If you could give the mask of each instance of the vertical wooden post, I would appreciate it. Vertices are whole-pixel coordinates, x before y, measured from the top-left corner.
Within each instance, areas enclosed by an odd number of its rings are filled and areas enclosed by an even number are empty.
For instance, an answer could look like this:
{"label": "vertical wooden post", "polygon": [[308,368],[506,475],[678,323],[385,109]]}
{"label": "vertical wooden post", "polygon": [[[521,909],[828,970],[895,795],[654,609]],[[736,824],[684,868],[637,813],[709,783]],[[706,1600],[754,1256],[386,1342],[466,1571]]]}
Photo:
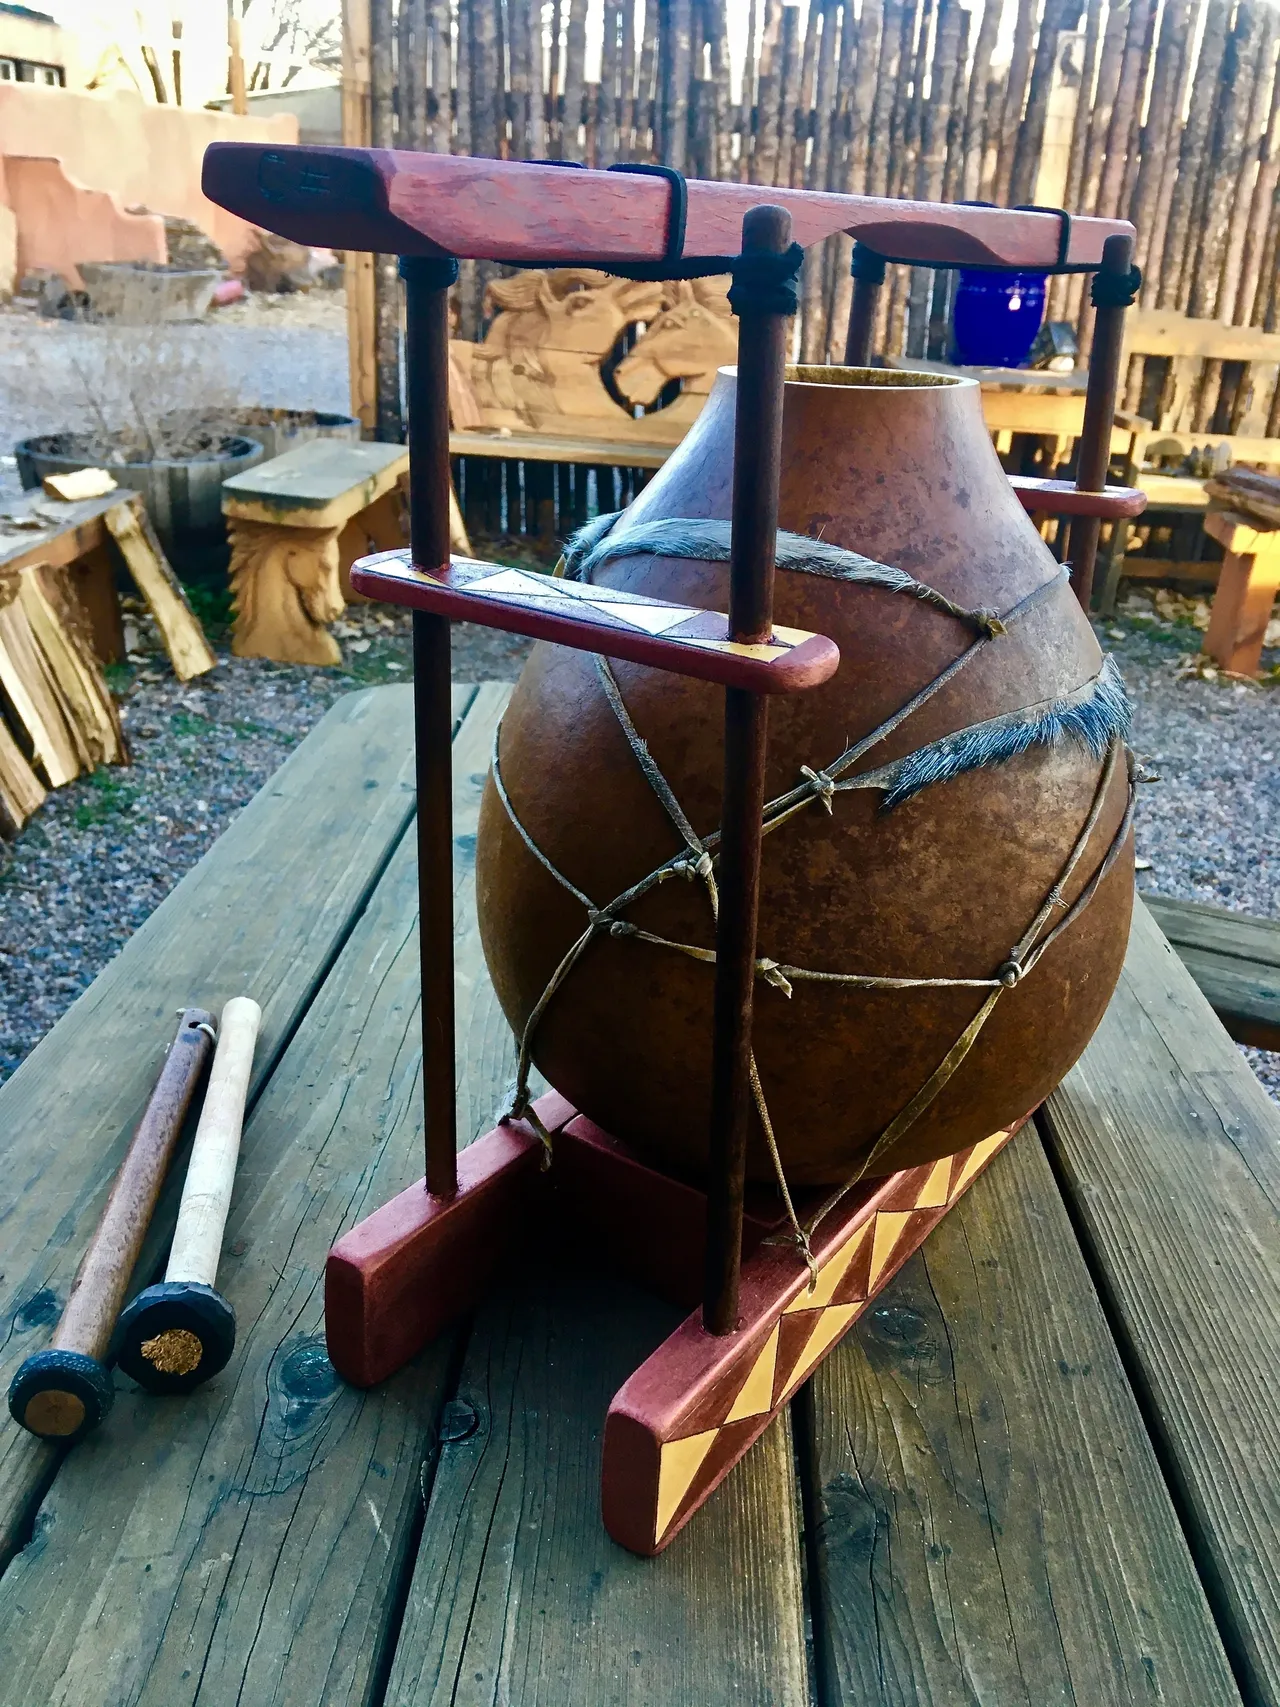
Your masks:
{"label": "vertical wooden post", "polygon": [[[1101,298],[1096,308],[1083,423],[1079,448],[1076,485],[1079,491],[1101,492],[1106,484],[1124,334],[1124,312],[1134,293],[1124,289],[1132,267],[1133,238],[1116,234],[1104,242],[1102,263],[1095,280],[1095,294]],[[1100,522],[1097,516],[1075,518],[1071,525],[1069,543],[1072,588],[1086,614],[1090,607]]]}
{"label": "vertical wooden post", "polygon": [[[399,442],[403,437],[400,355],[401,325],[401,290],[396,256],[383,254],[375,257],[374,278],[375,321],[376,437],[385,442]],[[397,142],[395,63],[395,20],[393,0],[370,0],[371,142],[375,148],[393,149]]]}
{"label": "vertical wooden post", "polygon": [[[457,1191],[455,1079],[453,936],[453,847],[451,754],[450,625],[448,619],[416,610],[413,617],[414,700],[424,1105],[427,1190],[435,1197],[452,1197]],[[450,551],[450,488],[448,393],[448,290],[458,271],[453,260],[402,259],[399,266],[406,288],[406,357],[409,448],[410,543],[414,563],[430,569],[448,564]]]}
{"label": "vertical wooden post", "polygon": [[886,265],[883,258],[860,242],[855,242],[851,262],[853,290],[844,357],[846,366],[870,366],[879,295],[885,279]]}
{"label": "vertical wooden post", "polygon": [[[376,424],[376,398],[374,257],[370,253],[347,249],[344,264],[347,315],[350,409],[366,433],[372,434]],[[342,66],[341,95],[342,143],[350,147],[369,147],[371,140],[370,101],[370,33],[369,0],[342,0]]]}
{"label": "vertical wooden post", "polygon": [[[732,1332],[737,1322],[746,1152],[752,1105],[750,1071],[768,700],[741,690],[727,689],[725,697],[725,750],[719,876],[704,1314],[705,1329],[718,1335]],[[729,619],[732,640],[757,644],[771,634],[786,354],[790,328],[788,314],[746,305],[739,310],[739,349],[732,512]],[[749,210],[743,222],[743,254],[782,254],[791,242],[791,216],[783,209],[768,205]]]}
{"label": "vertical wooden post", "polygon": [[229,69],[229,89],[232,99],[232,112],[242,116],[247,115],[247,104],[241,26],[242,0],[227,0]]}

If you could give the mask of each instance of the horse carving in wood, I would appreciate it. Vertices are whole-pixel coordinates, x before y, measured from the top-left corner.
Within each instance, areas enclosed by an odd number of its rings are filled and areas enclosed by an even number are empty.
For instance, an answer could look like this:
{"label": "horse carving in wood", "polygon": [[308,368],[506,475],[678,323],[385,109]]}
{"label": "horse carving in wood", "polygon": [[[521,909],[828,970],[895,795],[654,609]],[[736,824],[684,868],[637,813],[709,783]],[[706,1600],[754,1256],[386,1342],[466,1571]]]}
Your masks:
{"label": "horse carving in wood", "polygon": [[339,619],[345,608],[339,573],[338,529],[289,528],[236,519],[229,521],[231,556],[229,573],[234,613],[232,652],[237,656],[257,656],[285,662],[331,665],[341,663],[341,651],[326,625]]}
{"label": "horse carving in wood", "polygon": [[651,407],[671,380],[682,381],[680,396],[661,413],[664,428],[679,427],[681,434],[699,414],[720,367],[737,362],[737,325],[727,301],[727,276],[678,282],[667,285],[668,304],[614,371],[614,382],[619,392],[632,404]]}
{"label": "horse carving in wood", "polygon": [[[483,342],[452,341],[454,426],[579,438],[599,437],[649,443],[678,443],[711,386],[717,366],[736,357],[736,327],[729,315],[723,279],[674,284],[616,279],[592,268],[526,272],[488,285],[483,306],[493,318]],[[631,374],[633,391],[622,387],[622,399],[652,405],[670,377],[682,378],[685,388],[676,405],[638,418],[607,386],[601,371],[627,327],[645,327],[637,346],[616,369]]]}

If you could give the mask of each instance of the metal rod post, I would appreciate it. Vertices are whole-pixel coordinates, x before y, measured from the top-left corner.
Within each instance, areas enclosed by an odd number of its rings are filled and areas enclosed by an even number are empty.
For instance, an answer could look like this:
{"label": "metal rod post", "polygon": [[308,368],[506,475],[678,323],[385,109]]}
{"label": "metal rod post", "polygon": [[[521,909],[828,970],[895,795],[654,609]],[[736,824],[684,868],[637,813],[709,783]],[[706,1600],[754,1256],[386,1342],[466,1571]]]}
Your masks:
{"label": "metal rod post", "polygon": [[[1078,457],[1077,491],[1101,492],[1106,484],[1122,354],[1125,306],[1105,305],[1096,307],[1083,424]],[[1100,517],[1077,517],[1071,523],[1067,556],[1071,563],[1071,585],[1084,611],[1089,612],[1100,527]],[[1109,281],[1127,279],[1132,266],[1133,238],[1118,234],[1105,240],[1099,275]]]}
{"label": "metal rod post", "polygon": [[[450,624],[447,618],[414,611],[413,644],[423,1068],[427,1190],[436,1197],[452,1197],[457,1191],[455,1064],[453,853],[451,751],[452,738]],[[450,551],[449,501],[450,493],[448,390],[448,289],[457,267],[449,260],[405,259],[399,264],[406,286],[406,347],[411,551],[414,563],[434,569],[448,563]]]}
{"label": "metal rod post", "polygon": [[[709,1333],[728,1334],[737,1324],[746,1151],[751,1113],[750,1062],[767,724],[767,700],[742,690],[728,689],[725,696],[725,754],[719,878],[705,1286],[703,1320]],[[732,515],[729,618],[731,638],[746,643],[763,641],[771,634],[774,567],[779,495],[784,382],[789,326],[788,315],[744,306],[740,314]],[[762,205],[747,212],[743,226],[743,253],[784,254],[791,242],[791,216],[782,208]]]}
{"label": "metal rod post", "polygon": [[885,279],[885,262],[881,256],[860,242],[855,242],[851,260],[853,288],[844,359],[846,366],[870,366],[879,293]]}

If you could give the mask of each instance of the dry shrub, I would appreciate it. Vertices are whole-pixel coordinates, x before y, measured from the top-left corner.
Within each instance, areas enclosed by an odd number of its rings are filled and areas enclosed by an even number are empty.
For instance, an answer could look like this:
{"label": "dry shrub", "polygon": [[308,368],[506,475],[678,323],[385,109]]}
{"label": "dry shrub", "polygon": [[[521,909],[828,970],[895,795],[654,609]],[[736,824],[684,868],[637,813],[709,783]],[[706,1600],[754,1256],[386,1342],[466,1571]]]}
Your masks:
{"label": "dry shrub", "polygon": [[234,418],[242,403],[238,382],[223,370],[210,328],[199,322],[163,322],[130,312],[108,321],[96,321],[83,314],[71,321],[51,322],[48,337],[27,344],[23,369],[7,376],[10,388],[22,394],[33,415],[61,417],[66,429],[57,435],[63,454],[87,456],[106,465],[153,460],[183,460],[217,452],[224,440],[235,432]]}

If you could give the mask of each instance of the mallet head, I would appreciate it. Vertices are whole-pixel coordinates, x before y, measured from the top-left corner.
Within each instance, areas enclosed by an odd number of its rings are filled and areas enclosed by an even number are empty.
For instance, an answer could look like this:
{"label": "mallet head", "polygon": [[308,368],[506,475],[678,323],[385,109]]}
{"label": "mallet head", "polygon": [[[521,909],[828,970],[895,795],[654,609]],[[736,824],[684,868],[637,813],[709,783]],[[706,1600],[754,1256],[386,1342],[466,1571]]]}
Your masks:
{"label": "mallet head", "polygon": [[130,1302],[120,1317],[115,1344],[119,1366],[139,1384],[153,1393],[174,1394],[189,1392],[220,1371],[227,1364],[235,1345],[235,1315],[230,1305],[214,1287],[191,1281],[164,1282],[148,1287]]}
{"label": "mallet head", "polygon": [[14,1420],[30,1432],[48,1440],[71,1444],[98,1426],[110,1410],[115,1396],[111,1374],[97,1359],[72,1350],[53,1348],[30,1355],[19,1368],[9,1388],[9,1408]]}

